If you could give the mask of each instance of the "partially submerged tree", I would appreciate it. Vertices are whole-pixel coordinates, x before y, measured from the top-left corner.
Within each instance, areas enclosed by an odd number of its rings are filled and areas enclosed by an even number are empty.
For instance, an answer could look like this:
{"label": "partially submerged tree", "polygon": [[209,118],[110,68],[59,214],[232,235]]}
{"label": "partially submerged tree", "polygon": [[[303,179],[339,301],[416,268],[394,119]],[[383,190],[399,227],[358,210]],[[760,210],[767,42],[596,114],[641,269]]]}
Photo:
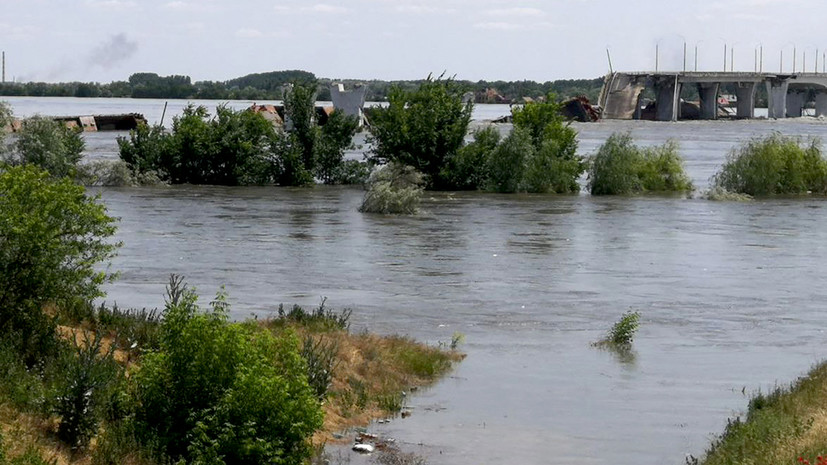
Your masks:
{"label": "partially submerged tree", "polygon": [[388,97],[389,106],[381,108],[374,108],[370,113],[371,122],[370,139],[374,145],[371,160],[381,164],[394,161],[414,168],[425,175],[427,187],[436,189],[451,188],[450,175],[443,170],[463,145],[470,121],[473,106],[471,102],[463,103],[463,89],[451,79],[435,78],[429,75],[416,90],[406,91],[398,87],[393,88]]}

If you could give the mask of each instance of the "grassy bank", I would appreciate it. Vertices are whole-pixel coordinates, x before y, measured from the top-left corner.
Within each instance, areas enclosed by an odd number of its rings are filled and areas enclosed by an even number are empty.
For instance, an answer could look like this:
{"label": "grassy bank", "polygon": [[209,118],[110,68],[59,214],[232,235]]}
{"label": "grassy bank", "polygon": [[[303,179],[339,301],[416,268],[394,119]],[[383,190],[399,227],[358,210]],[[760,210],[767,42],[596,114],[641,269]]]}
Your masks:
{"label": "grassy bank", "polygon": [[[403,410],[409,393],[430,385],[448,372],[464,355],[445,347],[428,346],[403,336],[382,336],[365,332],[354,333],[349,330],[350,311],[334,312],[322,306],[307,311],[297,306],[281,310],[271,318],[235,324],[257,339],[269,334],[277,341],[297,340],[310,387],[315,390],[324,415],[323,425],[312,435],[313,448],[319,448],[342,437],[339,433],[352,428],[367,426],[371,420],[399,415]],[[64,419],[55,413],[55,403],[60,401],[59,364],[28,367],[18,361],[14,352],[0,346],[0,465],[79,464],[156,464],[165,460],[137,441],[125,426],[131,423],[116,411],[134,408],[120,403],[127,402],[129,388],[112,389],[107,397],[100,423],[85,446],[74,449],[60,439],[59,428]],[[69,312],[48,309],[60,322],[57,331],[61,339],[71,346],[86,346],[97,334],[101,336],[100,353],[110,353],[129,383],[135,383],[145,363],[149,363],[164,341],[163,312],[86,307]]]}
{"label": "grassy bank", "polygon": [[768,393],[760,393],[751,398],[745,417],[729,421],[725,431],[713,441],[710,447],[701,459],[689,458],[688,464],[716,465],[731,464],[794,464],[807,462],[813,464],[820,463],[819,457],[827,456],[827,362],[823,362],[811,370],[808,374],[787,387],[779,387]]}

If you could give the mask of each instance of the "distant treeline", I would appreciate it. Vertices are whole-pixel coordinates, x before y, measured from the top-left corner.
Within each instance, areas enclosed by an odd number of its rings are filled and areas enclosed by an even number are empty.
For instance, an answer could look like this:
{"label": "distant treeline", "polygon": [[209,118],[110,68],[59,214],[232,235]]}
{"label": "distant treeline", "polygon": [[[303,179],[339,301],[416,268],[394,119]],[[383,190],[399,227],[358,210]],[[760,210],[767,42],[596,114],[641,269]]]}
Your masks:
{"label": "distant treeline", "polygon": [[[181,75],[161,76],[155,73],[138,73],[131,75],[127,81],[115,81],[108,84],[75,82],[61,83],[26,82],[0,83],[0,96],[111,97],[138,98],[245,100],[282,100],[284,84],[317,82],[319,86],[317,98],[321,100],[330,100],[329,83],[342,82],[349,88],[358,84],[368,85],[367,101],[386,101],[392,87],[397,86],[407,90],[417,89],[424,80],[395,81],[317,78],[313,73],[299,70],[290,70],[251,74],[226,81],[199,81],[193,83],[190,77]],[[597,100],[603,81],[603,77],[592,79],[564,80],[541,82],[529,81],[456,81],[468,92],[473,92],[475,103],[509,103],[521,100],[526,97],[536,99],[552,92],[561,98],[586,96],[593,102]]]}

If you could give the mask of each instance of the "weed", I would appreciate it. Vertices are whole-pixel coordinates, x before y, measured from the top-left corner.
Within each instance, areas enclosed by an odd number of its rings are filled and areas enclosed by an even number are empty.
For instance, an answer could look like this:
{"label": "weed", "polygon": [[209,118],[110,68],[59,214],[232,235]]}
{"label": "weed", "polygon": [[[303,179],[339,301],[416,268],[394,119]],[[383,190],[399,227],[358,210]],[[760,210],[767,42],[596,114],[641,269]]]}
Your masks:
{"label": "weed", "polygon": [[636,332],[639,326],[640,313],[636,311],[628,311],[621,316],[620,320],[615,323],[609,331],[605,338],[593,344],[596,346],[607,346],[621,348],[626,347],[630,347]]}
{"label": "weed", "polygon": [[404,406],[405,396],[399,392],[391,392],[393,393],[382,394],[376,397],[377,406],[384,411],[393,414],[400,412]]}
{"label": "weed", "polygon": [[287,311],[283,304],[280,304],[277,312],[279,320],[293,322],[317,330],[348,330],[350,325],[349,321],[352,313],[352,309],[345,309],[338,313],[326,307],[326,298],[323,298],[319,306],[314,310],[308,312],[302,307],[295,304]]}
{"label": "weed", "polygon": [[85,446],[97,427],[97,415],[95,410],[100,402],[100,391],[113,380],[117,372],[117,367],[113,359],[114,346],[103,350],[103,339],[99,333],[92,334],[85,333],[81,342],[75,334],[73,351],[65,354],[61,364],[64,376],[60,383],[55,411],[60,417],[58,436],[74,449]]}
{"label": "weed", "polygon": [[315,392],[320,400],[325,398],[333,379],[334,371],[338,363],[338,357],[339,345],[334,341],[327,342],[321,337],[315,339],[309,336],[304,339],[301,354],[307,363],[308,382]]}

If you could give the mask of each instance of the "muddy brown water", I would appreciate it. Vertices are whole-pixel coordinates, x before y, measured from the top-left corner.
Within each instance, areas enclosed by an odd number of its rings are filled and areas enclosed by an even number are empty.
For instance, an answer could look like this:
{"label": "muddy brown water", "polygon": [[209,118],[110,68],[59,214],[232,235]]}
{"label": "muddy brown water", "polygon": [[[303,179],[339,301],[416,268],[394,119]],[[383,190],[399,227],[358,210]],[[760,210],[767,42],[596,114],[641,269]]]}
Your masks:
{"label": "muddy brown water", "polygon": [[[770,199],[746,203],[725,203],[677,197],[593,198],[585,193],[569,196],[428,193],[418,217],[385,217],[357,213],[363,192],[353,187],[318,187],[313,189],[179,187],[99,189],[112,215],[120,218],[118,237],[125,244],[111,268],[122,272],[119,281],[107,287],[107,299],[125,307],[162,306],[163,287],[169,273],[181,273],[206,301],[224,284],[237,318],[270,315],[280,302],[316,305],[323,295],[334,308],[353,307],[353,329],[406,334],[432,344],[449,341],[455,331],[465,334],[466,361],[435,387],[408,395],[412,417],[370,426],[371,430],[397,439],[403,450],[419,453],[440,464],[683,463],[686,454],[701,454],[713,433],[721,432],[727,418],[745,409],[749,393],[793,380],[824,357],[827,247],[827,198]],[[827,135],[827,124],[817,120],[685,123],[615,122],[578,126],[583,153],[590,153],[615,130],[630,130],[643,145],[678,138],[692,179],[703,190],[732,146],[752,136],[777,130],[788,134]],[[631,356],[624,357],[590,346],[629,308],[642,312],[641,326]],[[88,135],[89,158],[107,158],[116,152],[113,134]],[[482,112],[499,113],[503,108],[483,108]]]}

